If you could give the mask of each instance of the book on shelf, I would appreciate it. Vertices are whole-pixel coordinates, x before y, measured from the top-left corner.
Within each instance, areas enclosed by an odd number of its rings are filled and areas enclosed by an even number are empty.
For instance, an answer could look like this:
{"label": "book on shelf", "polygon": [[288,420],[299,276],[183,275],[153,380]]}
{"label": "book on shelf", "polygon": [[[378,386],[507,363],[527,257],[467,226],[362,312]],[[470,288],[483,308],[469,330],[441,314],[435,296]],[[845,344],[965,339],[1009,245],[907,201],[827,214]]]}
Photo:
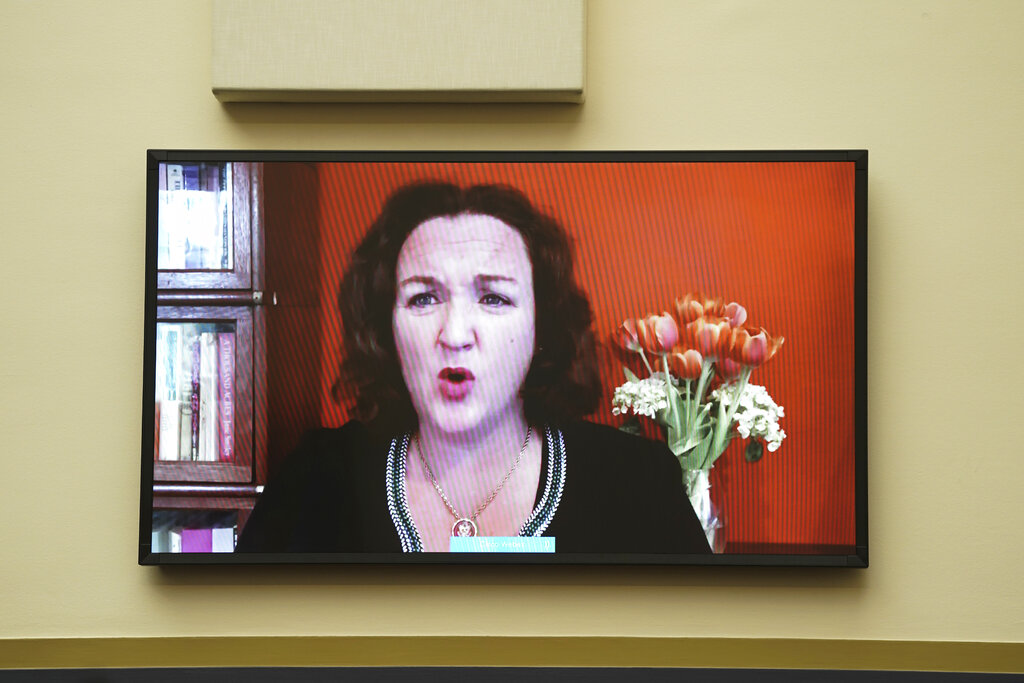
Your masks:
{"label": "book on shelf", "polygon": [[155,412],[154,435],[154,460],[160,460],[159,451],[160,420],[160,409],[161,403],[158,397],[155,403]]}
{"label": "book on shelf", "polygon": [[201,383],[200,379],[201,351],[198,337],[193,334],[190,339],[189,368],[189,430],[187,434],[183,431],[182,451],[187,451],[189,460],[197,460],[199,451],[200,413],[200,403]]}
{"label": "book on shelf", "polygon": [[206,189],[200,187],[200,180],[199,165],[186,164],[182,166],[183,185],[185,190],[195,190]]}
{"label": "book on shelf", "polygon": [[220,167],[221,209],[221,233],[222,251],[221,268],[227,270],[233,268],[233,248],[232,231],[233,209],[233,192],[227,190],[233,187],[232,174],[232,165],[225,164]]}
{"label": "book on shelf", "polygon": [[182,538],[182,548],[181,552],[185,553],[208,552],[212,552],[212,529],[200,529],[186,528],[181,530]]}
{"label": "book on shelf", "polygon": [[178,553],[182,552],[182,537],[180,529],[163,528],[153,530],[151,536],[151,552],[165,552]]}
{"label": "book on shelf", "polygon": [[216,527],[211,530],[212,534],[211,544],[212,548],[212,552],[233,552],[235,547],[236,539],[236,531],[234,527]]}
{"label": "book on shelf", "polygon": [[184,177],[182,164],[166,164],[166,180],[167,184],[166,189],[171,191],[184,190]]}
{"label": "book on shelf", "polygon": [[234,383],[235,361],[235,334],[222,332],[217,334],[218,366],[218,399],[217,403],[219,432],[220,439],[219,446],[219,460],[224,461],[232,461],[234,457]]}
{"label": "book on shelf", "polygon": [[178,460],[180,456],[179,447],[181,414],[180,383],[179,376],[182,365],[183,340],[181,327],[177,325],[158,324],[157,328],[156,399],[159,404],[159,426],[157,435],[160,460]]}
{"label": "book on shelf", "polygon": [[199,402],[199,446],[196,460],[210,462],[219,460],[218,448],[219,442],[217,395],[217,370],[218,358],[215,333],[203,331],[199,336],[200,343]]}

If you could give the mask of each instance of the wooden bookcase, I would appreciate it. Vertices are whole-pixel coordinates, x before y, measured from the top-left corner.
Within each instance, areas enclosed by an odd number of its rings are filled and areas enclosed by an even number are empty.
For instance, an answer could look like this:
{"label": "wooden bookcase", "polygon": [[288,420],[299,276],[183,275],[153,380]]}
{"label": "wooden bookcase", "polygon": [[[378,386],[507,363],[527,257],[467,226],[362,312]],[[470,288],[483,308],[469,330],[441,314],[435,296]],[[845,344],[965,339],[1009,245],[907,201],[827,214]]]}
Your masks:
{"label": "wooden bookcase", "polygon": [[[176,552],[180,549],[167,533],[182,534],[182,530],[229,529],[238,535],[267,479],[266,412],[266,326],[262,164],[221,162],[198,164],[164,164],[160,171],[161,220],[158,233],[156,431],[153,459],[153,552]],[[181,166],[194,176],[184,188],[179,177]],[[219,532],[222,551],[225,532]]]}

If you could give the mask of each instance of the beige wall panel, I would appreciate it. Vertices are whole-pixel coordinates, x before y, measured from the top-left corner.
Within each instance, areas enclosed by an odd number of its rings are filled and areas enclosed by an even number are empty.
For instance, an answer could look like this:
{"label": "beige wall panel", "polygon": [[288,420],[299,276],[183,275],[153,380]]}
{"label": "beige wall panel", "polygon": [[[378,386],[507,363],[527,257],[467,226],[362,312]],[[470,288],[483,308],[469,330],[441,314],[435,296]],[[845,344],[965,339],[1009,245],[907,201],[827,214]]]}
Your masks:
{"label": "beige wall panel", "polygon": [[[279,635],[370,636],[605,636],[1024,642],[1024,534],[1020,523],[1024,460],[1020,454],[1024,268],[1024,86],[1024,3],[1014,0],[729,0],[592,0],[588,5],[588,98],[582,107],[553,104],[222,104],[210,92],[211,3],[207,0],[8,1],[0,2],[0,150],[0,483],[0,638]],[[867,148],[871,151],[869,232],[870,568],[866,570],[662,568],[479,567],[145,568],[137,566],[142,370],[145,150],[150,147],[273,149],[749,149]]]}
{"label": "beige wall panel", "polygon": [[538,101],[580,102],[584,92],[585,38],[585,0],[225,0],[213,0],[212,90],[221,101]]}

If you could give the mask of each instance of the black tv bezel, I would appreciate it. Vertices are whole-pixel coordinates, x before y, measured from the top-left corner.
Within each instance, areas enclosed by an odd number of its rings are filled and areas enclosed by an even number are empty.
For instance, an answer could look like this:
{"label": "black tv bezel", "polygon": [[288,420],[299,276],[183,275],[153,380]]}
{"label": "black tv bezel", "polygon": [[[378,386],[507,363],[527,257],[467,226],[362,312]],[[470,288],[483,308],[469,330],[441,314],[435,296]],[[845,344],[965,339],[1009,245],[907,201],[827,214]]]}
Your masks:
{"label": "black tv bezel", "polygon": [[[829,150],[581,151],[362,151],[149,149],[147,153],[145,287],[145,320],[143,353],[142,450],[139,538],[139,564],[149,566],[198,565],[491,565],[724,566],[847,567],[868,568],[867,385],[867,341],[868,151],[864,149]],[[590,553],[559,554],[453,553],[151,553],[154,474],[153,462],[155,405],[151,399],[155,391],[157,299],[157,256],[158,166],[163,162],[228,162],[669,162],[692,163],[820,162],[853,162],[855,171],[854,208],[854,370],[855,544],[852,552],[806,554],[760,553],[730,553],[713,555]]]}

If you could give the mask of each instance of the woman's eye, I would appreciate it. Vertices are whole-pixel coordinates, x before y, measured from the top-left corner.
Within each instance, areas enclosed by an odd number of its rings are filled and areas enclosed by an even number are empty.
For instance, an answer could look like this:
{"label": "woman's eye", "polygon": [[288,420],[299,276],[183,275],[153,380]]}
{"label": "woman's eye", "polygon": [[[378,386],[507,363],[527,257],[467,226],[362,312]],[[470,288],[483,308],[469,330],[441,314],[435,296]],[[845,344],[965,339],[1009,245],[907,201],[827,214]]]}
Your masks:
{"label": "woman's eye", "polygon": [[413,308],[422,308],[433,304],[437,302],[437,297],[431,293],[427,292],[425,293],[418,293],[409,298],[407,302],[407,306]]}
{"label": "woman's eye", "polygon": [[510,300],[500,295],[492,293],[487,293],[481,299],[481,303],[488,306],[505,306],[511,304]]}

